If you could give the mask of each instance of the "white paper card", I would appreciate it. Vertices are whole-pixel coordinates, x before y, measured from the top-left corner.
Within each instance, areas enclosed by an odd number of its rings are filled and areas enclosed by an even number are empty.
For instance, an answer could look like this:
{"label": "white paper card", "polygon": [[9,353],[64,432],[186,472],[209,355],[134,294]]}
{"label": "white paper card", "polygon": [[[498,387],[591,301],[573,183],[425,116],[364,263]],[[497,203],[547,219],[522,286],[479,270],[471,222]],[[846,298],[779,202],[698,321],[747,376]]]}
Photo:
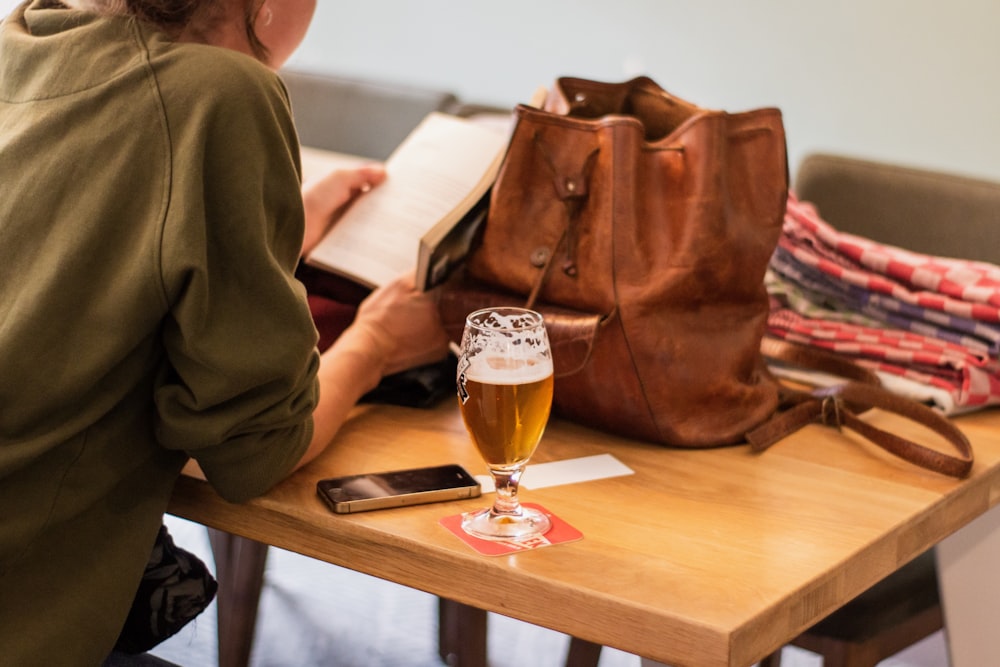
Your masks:
{"label": "white paper card", "polygon": [[[521,487],[528,489],[538,489],[553,486],[576,483],[631,474],[635,472],[610,454],[600,454],[586,457],[536,464],[529,464],[522,478]],[[481,483],[483,494],[495,491],[492,478],[487,475],[477,475],[476,479]]]}

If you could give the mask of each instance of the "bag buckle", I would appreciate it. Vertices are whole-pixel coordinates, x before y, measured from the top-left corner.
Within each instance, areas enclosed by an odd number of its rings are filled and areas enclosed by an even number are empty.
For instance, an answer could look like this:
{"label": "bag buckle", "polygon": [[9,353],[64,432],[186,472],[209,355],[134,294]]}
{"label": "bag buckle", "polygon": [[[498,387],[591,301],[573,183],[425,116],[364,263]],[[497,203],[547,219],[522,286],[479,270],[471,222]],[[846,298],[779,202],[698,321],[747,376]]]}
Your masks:
{"label": "bag buckle", "polygon": [[826,396],[822,399],[820,416],[822,425],[835,427],[838,431],[842,431],[842,419],[841,414],[843,406],[843,400],[838,396]]}

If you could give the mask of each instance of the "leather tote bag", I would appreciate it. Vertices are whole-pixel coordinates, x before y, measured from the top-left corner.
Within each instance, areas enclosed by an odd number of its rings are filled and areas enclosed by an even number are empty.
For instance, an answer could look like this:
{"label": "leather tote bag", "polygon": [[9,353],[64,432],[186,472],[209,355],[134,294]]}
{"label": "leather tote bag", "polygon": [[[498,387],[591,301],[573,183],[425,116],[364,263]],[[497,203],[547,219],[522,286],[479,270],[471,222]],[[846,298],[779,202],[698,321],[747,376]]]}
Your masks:
{"label": "leather tote bag", "polygon": [[705,447],[743,442],[748,431],[775,413],[779,386],[767,371],[760,350],[769,307],[763,277],[781,229],[788,189],[785,138],[780,110],[770,108],[738,113],[705,109],[671,95],[645,76],[622,83],[605,83],[576,78],[560,78],[541,109],[520,105],[515,110],[516,126],[492,193],[479,247],[469,256],[464,273],[453,278],[440,295],[442,317],[457,341],[466,313],[479,306],[507,303],[529,306],[544,314],[552,343],[555,377],[554,409],[562,416],[604,430],[679,447]]}
{"label": "leather tote bag", "polygon": [[[877,376],[843,358],[765,338],[769,302],[763,278],[782,229],[788,191],[785,137],[780,112],[770,107],[736,114],[702,108],[667,93],[646,76],[622,83],[604,83],[575,78],[560,78],[541,109],[518,105],[512,139],[491,195],[489,213],[476,249],[440,293],[441,317],[457,342],[468,312],[489,305],[526,305],[543,313],[552,345],[555,370],[554,408],[561,416],[604,430],[671,446],[694,448],[746,443],[759,452],[808,423],[852,429],[878,446],[919,466],[961,478],[973,464],[972,446],[958,428],[941,414],[882,388]],[[872,406],[898,414],[934,430],[958,455],[949,454],[878,429],[857,417]],[[811,391],[784,386],[768,371],[767,360],[831,373],[845,381]]]}

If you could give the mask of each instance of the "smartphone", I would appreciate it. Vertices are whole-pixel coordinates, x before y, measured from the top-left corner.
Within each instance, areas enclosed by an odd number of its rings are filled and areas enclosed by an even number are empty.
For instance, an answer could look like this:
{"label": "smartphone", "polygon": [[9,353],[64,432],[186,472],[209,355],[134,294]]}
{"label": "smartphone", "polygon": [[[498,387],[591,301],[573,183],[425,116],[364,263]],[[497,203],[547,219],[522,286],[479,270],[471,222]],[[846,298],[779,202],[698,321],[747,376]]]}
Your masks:
{"label": "smartphone", "polygon": [[317,492],[335,513],[349,513],[475,497],[481,496],[480,483],[462,467],[454,464],[438,466],[321,479],[317,484]]}

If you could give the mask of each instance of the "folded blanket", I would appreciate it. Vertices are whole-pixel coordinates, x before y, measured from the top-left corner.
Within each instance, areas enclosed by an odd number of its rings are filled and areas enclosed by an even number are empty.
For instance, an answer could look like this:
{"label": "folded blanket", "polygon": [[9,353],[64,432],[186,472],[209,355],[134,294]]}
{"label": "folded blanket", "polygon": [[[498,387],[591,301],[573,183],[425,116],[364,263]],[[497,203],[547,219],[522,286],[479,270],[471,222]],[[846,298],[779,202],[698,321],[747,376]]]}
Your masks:
{"label": "folded blanket", "polygon": [[986,263],[922,255],[835,230],[821,219],[813,206],[790,195],[782,235],[768,271],[767,285],[771,300],[768,333],[780,338],[840,353],[896,382],[888,383],[898,392],[913,396],[920,394],[919,385],[928,387],[924,400],[949,413],[1000,403],[1000,267]]}
{"label": "folded blanket", "polygon": [[798,200],[792,195],[788,200],[783,232],[779,244],[801,261],[843,282],[872,292],[893,296],[902,302],[978,321],[1000,323],[1000,267],[988,263],[923,255],[837,231],[821,219],[812,205]]}
{"label": "folded blanket", "polygon": [[970,353],[962,346],[891,327],[869,327],[840,320],[815,317],[804,317],[777,299],[773,299],[768,322],[768,331],[770,335],[800,344],[812,346],[841,354],[874,371],[897,376],[948,392],[951,401],[934,401],[938,406],[949,413],[972,407],[1000,404],[1000,362]]}
{"label": "folded blanket", "polygon": [[771,260],[771,272],[779,276],[787,285],[794,285],[804,300],[827,309],[827,318],[831,310],[852,321],[866,323],[872,326],[887,325],[954,342],[982,355],[996,358],[1000,352],[1000,325],[984,322],[905,302],[895,297],[870,291],[842,281],[802,261],[784,247],[778,247]]}

